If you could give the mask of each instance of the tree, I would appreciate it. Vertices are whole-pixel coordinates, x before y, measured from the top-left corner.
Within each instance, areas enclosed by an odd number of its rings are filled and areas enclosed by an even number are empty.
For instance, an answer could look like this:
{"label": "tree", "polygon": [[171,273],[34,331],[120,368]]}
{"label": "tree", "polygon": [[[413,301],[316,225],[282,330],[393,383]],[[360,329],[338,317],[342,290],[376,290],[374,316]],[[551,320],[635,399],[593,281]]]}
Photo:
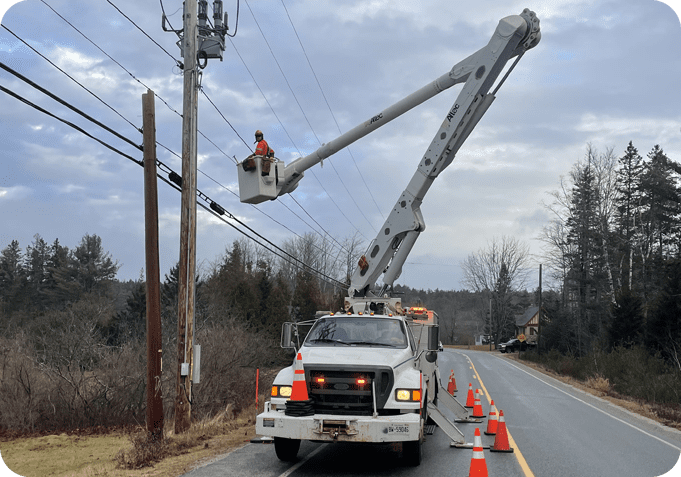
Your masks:
{"label": "tree", "polygon": [[295,321],[302,321],[314,318],[316,311],[321,310],[323,301],[316,278],[307,270],[299,270],[296,279],[296,285],[292,299],[292,314]]}
{"label": "tree", "polygon": [[643,161],[637,150],[630,140],[624,155],[619,160],[619,168],[617,173],[616,221],[620,240],[619,244],[622,254],[622,262],[624,266],[620,266],[620,282],[631,291],[633,283],[634,251],[638,234],[639,222],[636,217],[640,217],[641,208],[641,178],[644,170]]}
{"label": "tree", "polygon": [[48,283],[48,269],[51,252],[50,248],[39,234],[35,234],[33,244],[27,247],[25,259],[25,265],[31,308],[44,309],[47,304],[47,299],[45,294]]}
{"label": "tree", "polygon": [[598,198],[592,166],[589,160],[587,163],[577,163],[572,172],[573,189],[569,216],[566,224],[568,231],[567,240],[572,246],[568,258],[570,266],[565,286],[576,313],[574,323],[578,350],[590,349],[593,339],[599,337],[603,331],[604,311],[601,306],[601,299],[607,290],[604,269],[603,243],[597,210]]}
{"label": "tree", "polygon": [[114,279],[119,268],[118,261],[114,262],[111,258],[109,253],[104,251],[102,247],[102,241],[99,236],[86,234],[81,240],[81,243],[73,250],[73,265],[77,273],[77,280],[81,287],[84,293],[89,293],[95,291],[105,291],[107,282]]}
{"label": "tree", "polygon": [[469,255],[462,263],[465,283],[476,292],[491,292],[492,306],[492,315],[490,319],[488,332],[494,336],[495,342],[499,342],[499,338],[513,333],[513,315],[509,306],[509,302],[512,292],[525,287],[529,271],[528,263],[529,257],[529,246],[511,237],[502,236],[501,239],[493,238],[486,249],[481,249],[476,253]]}
{"label": "tree", "polygon": [[644,328],[643,305],[642,300],[628,288],[626,286],[621,292],[615,304],[613,304],[612,317],[608,332],[610,347],[623,346],[629,347],[642,344]]}
{"label": "tree", "polygon": [[681,372],[681,259],[676,259],[667,263],[664,269],[665,279],[659,296],[656,301],[649,317],[646,329],[646,345],[649,349],[661,351],[666,360],[673,364]]}
{"label": "tree", "polygon": [[0,252],[0,303],[5,313],[10,313],[21,306],[17,296],[18,293],[22,287],[25,276],[25,270],[23,264],[23,258],[20,246],[18,240],[13,240],[7,247]]}
{"label": "tree", "polygon": [[679,251],[678,241],[674,240],[681,218],[681,200],[676,183],[675,171],[679,169],[678,164],[673,163],[664,153],[660,146],[656,144],[648,155],[649,161],[645,165],[645,169],[641,178],[642,211],[643,241],[642,245],[644,258],[654,257],[659,262]]}
{"label": "tree", "polygon": [[529,258],[529,245],[512,237],[503,236],[499,238],[495,237],[488,243],[487,249],[481,249],[477,252],[469,255],[462,263],[464,275],[464,282],[472,289],[476,291],[493,290],[499,279],[502,264],[505,264],[509,279],[509,288],[516,290],[525,288],[529,272],[528,264]]}

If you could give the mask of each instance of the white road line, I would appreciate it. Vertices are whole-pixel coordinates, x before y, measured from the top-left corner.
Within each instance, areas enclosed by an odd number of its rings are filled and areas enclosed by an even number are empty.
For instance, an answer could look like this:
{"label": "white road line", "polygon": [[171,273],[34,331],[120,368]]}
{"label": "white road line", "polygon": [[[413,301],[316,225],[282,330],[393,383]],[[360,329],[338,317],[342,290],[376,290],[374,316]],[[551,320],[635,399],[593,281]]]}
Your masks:
{"label": "white road line", "polygon": [[321,449],[325,447],[325,445],[320,445],[319,447],[311,452],[304,458],[298,462],[293,466],[279,476],[280,477],[287,477],[295,471],[312,457],[318,453]]}
{"label": "white road line", "polygon": [[[559,388],[545,381],[512,363],[504,359],[503,361],[530,376],[572,398],[604,414],[632,428],[669,446],[681,452],[681,448],[674,445],[637,427],[632,424],[613,415]],[[498,360],[503,358],[497,357]]]}

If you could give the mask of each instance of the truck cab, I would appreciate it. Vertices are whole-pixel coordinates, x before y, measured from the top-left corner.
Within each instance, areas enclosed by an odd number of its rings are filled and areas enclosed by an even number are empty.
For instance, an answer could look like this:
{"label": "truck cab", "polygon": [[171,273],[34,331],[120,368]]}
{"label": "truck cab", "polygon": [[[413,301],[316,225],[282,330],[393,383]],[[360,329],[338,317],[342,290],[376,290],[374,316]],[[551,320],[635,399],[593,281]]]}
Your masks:
{"label": "truck cab", "polygon": [[427,418],[427,403],[436,395],[439,382],[436,363],[438,344],[435,317],[420,323],[405,314],[348,311],[324,314],[311,322],[285,324],[281,344],[290,346],[303,337],[302,332],[305,326],[311,326],[297,349],[302,362],[308,394],[314,414],[306,417],[287,416],[285,410],[293,388],[294,366],[288,367],[280,371],[274,381],[270,401],[266,403],[265,412],[257,416],[256,433],[274,437],[276,454],[283,460],[292,460],[295,456],[301,439],[323,442],[372,442],[376,443],[403,442],[403,454],[411,462],[420,463],[420,447],[424,438],[424,425]]}

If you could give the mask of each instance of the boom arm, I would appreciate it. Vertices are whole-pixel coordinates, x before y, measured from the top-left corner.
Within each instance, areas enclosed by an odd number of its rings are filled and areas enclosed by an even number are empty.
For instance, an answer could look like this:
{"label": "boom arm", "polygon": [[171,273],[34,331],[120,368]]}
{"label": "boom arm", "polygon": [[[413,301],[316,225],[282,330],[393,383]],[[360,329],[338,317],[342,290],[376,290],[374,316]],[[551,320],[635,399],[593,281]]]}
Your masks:
{"label": "boom arm", "polygon": [[[463,88],[421,161],[414,175],[383,226],[368,248],[368,256],[363,256],[352,278],[348,292],[350,297],[381,296],[400,275],[402,267],[418,236],[426,228],[420,209],[421,202],[434,180],[453,160],[456,153],[494,100],[496,92],[525,51],[536,46],[541,37],[539,21],[534,12],[526,8],[521,14],[506,17],[501,20],[487,45],[455,65],[449,72],[342,135],[307,156],[297,159],[286,166],[280,161],[276,162],[274,175],[261,176],[260,172],[247,172],[237,164],[241,202],[259,203],[295,190],[305,171],[340,150],[441,92],[458,83],[465,83]],[[492,93],[488,92],[509,60],[518,57],[509,71]],[[381,273],[385,273],[383,278],[384,286],[378,293],[372,289]]]}
{"label": "boom arm", "polygon": [[[519,59],[526,50],[536,46],[540,38],[539,21],[534,12],[525,9],[521,15],[506,17],[500,21],[488,45],[454,67],[452,73],[460,72],[458,77],[465,78],[465,84],[426,152],[409,184],[398,200],[377,236],[368,247],[368,256],[363,256],[352,277],[348,293],[350,297],[381,296],[399,276],[405,261],[420,233],[426,229],[420,207],[423,199],[435,179],[453,160],[455,155],[495,98],[494,94],[501,85],[500,83],[492,94],[488,92],[507,62],[516,55]],[[372,288],[381,273],[384,273],[382,289],[376,294]]]}

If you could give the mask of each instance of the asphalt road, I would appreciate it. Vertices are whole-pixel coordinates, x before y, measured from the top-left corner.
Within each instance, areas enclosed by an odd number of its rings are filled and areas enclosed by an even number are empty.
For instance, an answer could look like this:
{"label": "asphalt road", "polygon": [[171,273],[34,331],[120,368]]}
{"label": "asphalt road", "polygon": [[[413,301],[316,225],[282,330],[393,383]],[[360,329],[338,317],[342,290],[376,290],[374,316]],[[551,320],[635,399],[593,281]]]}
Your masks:
{"label": "asphalt road", "polygon": [[[661,476],[674,467],[673,475],[681,475],[681,462],[675,467],[681,453],[681,433],[634,414],[535,371],[496,352],[491,353],[448,349],[439,355],[439,366],[444,380],[454,370],[458,389],[457,398],[464,404],[469,382],[483,391],[482,403],[485,414],[489,412],[489,400],[493,399],[498,409],[503,410],[513,454],[484,452],[489,476],[540,476],[563,477],[571,476],[628,477]],[[399,447],[387,445],[316,444],[303,441],[297,462],[293,464],[279,461],[271,444],[250,444],[185,475],[189,477],[248,476],[296,477],[312,475],[354,476],[362,475],[391,476],[468,476],[473,450],[451,448],[449,439],[439,428],[425,441],[422,465],[408,468],[401,461]],[[468,443],[472,442],[476,425],[483,431],[487,428],[484,424],[458,424]],[[483,435],[483,445],[491,445],[495,438]]]}

